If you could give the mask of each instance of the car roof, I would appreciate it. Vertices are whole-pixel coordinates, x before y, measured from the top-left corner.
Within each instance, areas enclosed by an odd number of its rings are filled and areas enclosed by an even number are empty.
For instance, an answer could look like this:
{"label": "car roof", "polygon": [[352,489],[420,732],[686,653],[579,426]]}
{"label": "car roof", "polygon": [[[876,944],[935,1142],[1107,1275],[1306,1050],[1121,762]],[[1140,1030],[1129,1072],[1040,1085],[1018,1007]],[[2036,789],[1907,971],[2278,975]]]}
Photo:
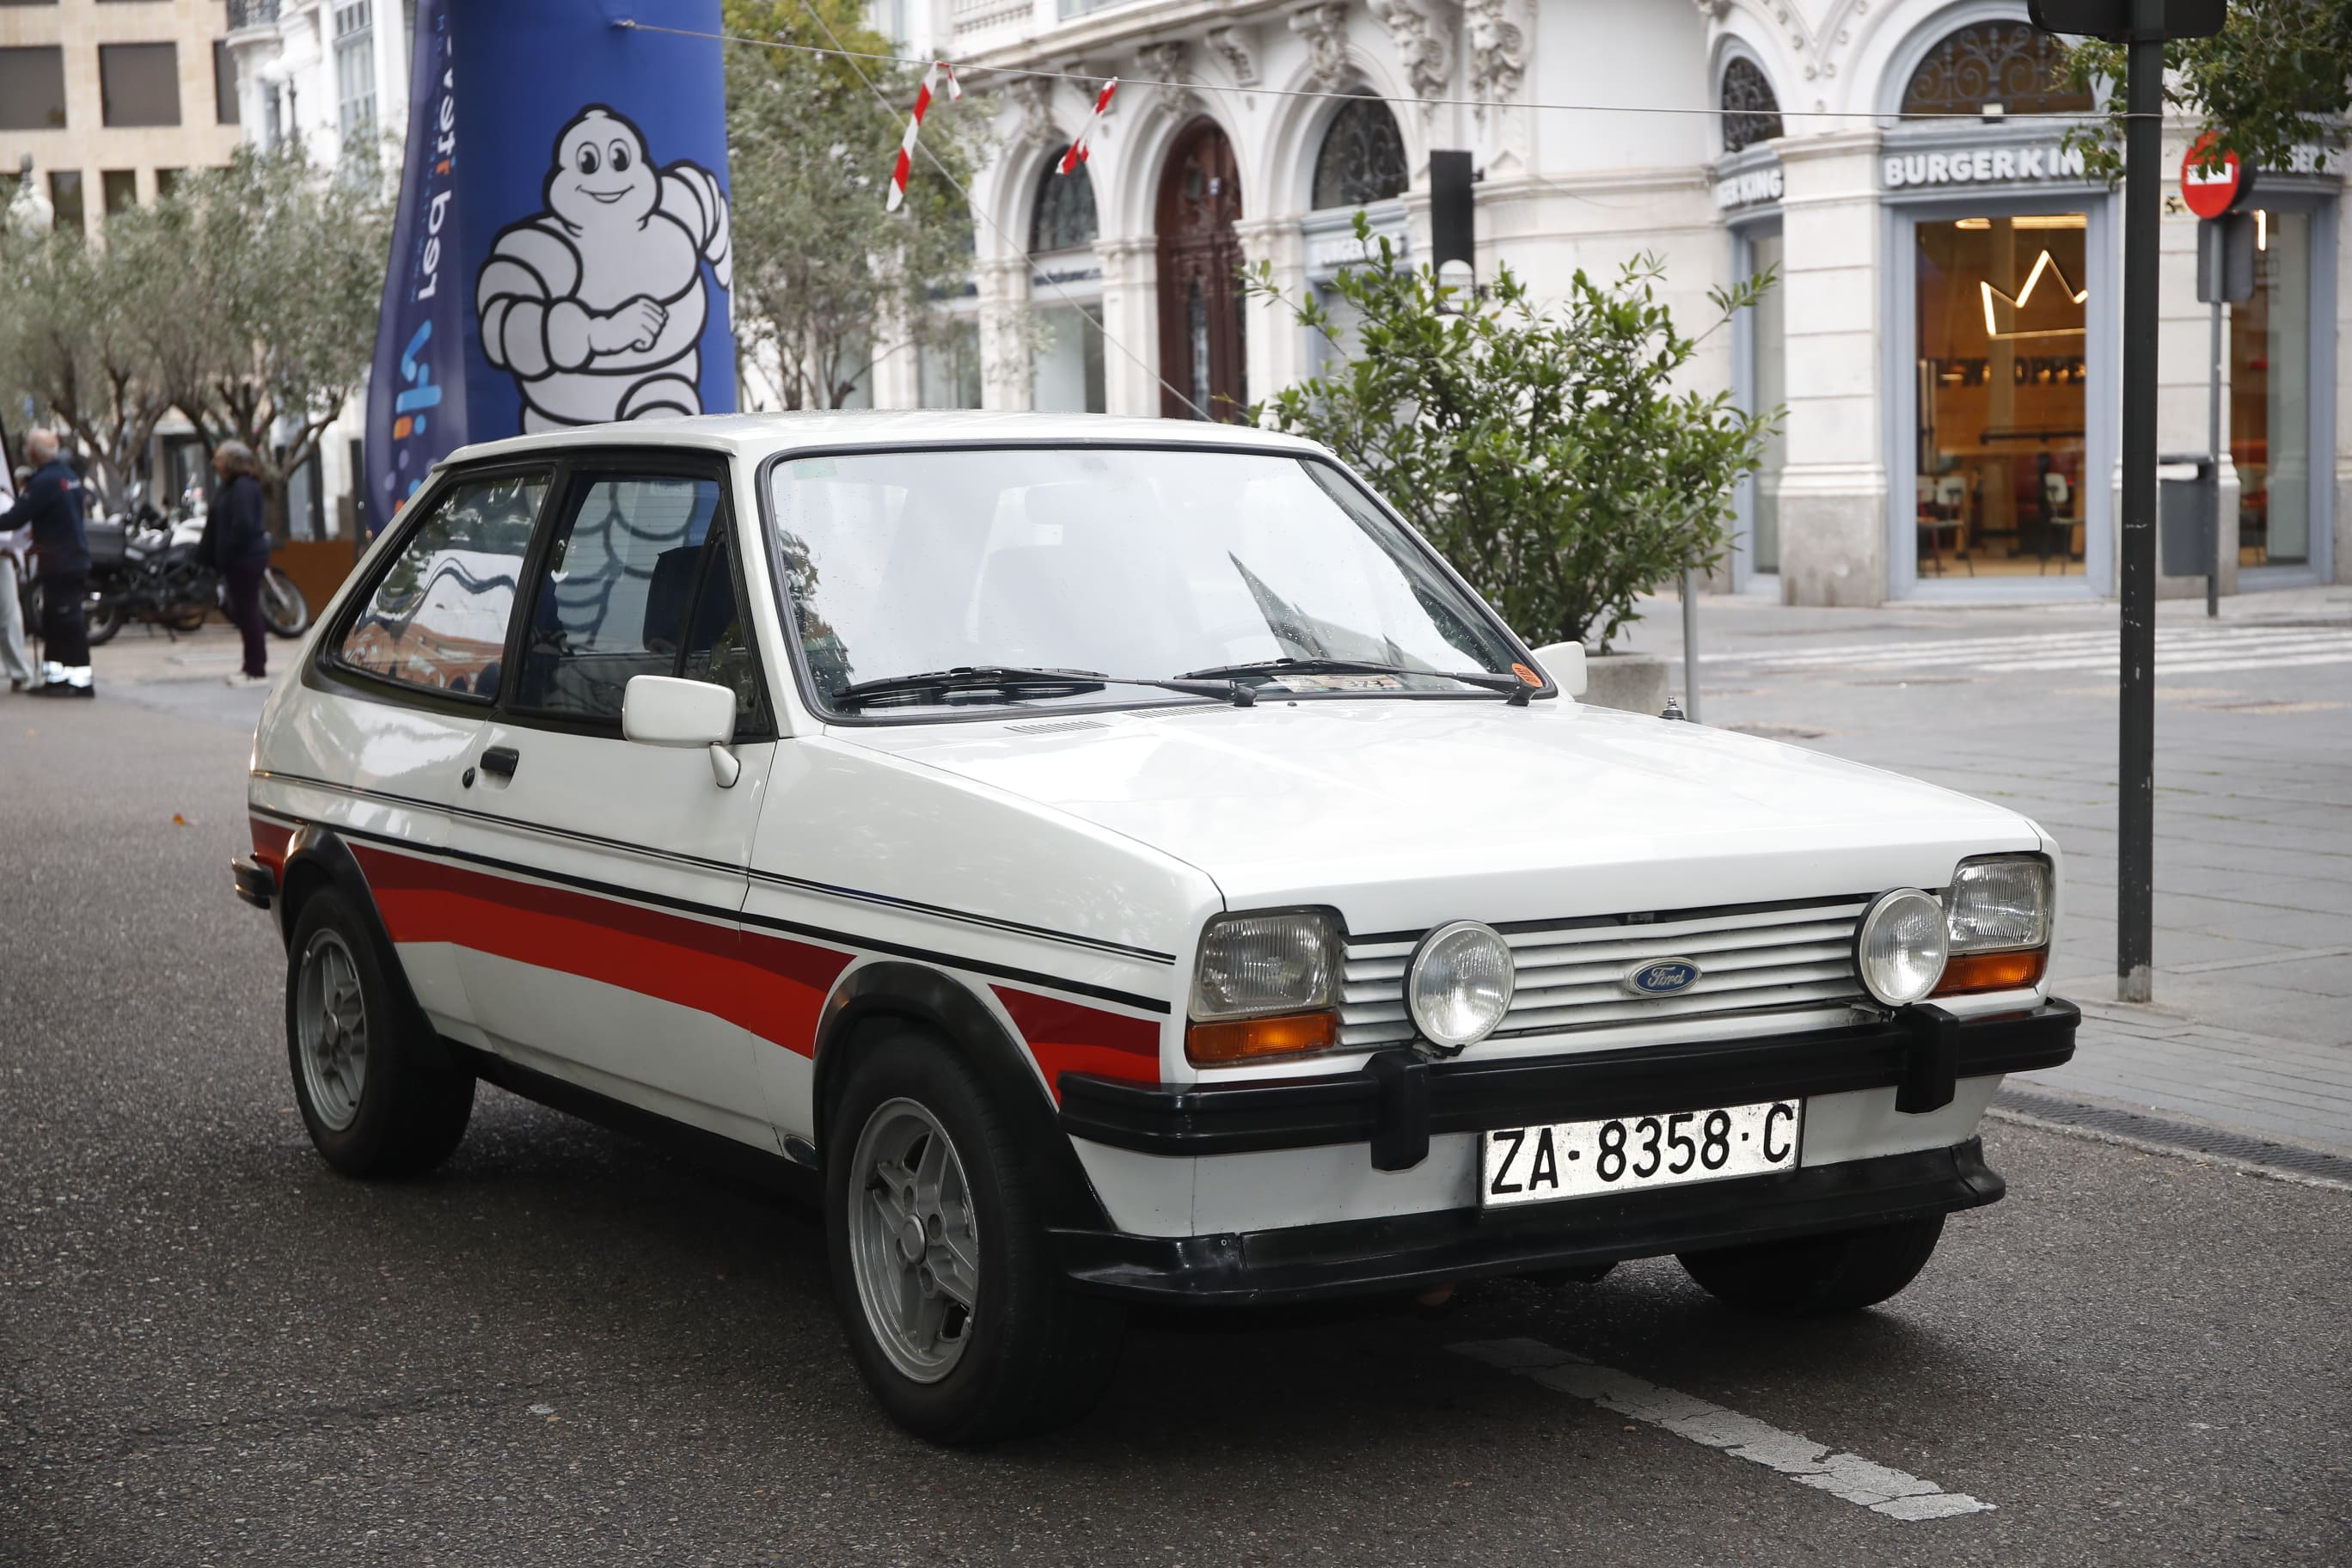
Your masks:
{"label": "car roof", "polygon": [[1191,420],[1005,411],[838,411],[673,416],[583,426],[468,445],[442,458],[443,465],[597,447],[673,447],[760,458],[776,452],[813,447],[949,446],[1023,443],[1239,447],[1302,453],[1324,450],[1310,441],[1251,426]]}

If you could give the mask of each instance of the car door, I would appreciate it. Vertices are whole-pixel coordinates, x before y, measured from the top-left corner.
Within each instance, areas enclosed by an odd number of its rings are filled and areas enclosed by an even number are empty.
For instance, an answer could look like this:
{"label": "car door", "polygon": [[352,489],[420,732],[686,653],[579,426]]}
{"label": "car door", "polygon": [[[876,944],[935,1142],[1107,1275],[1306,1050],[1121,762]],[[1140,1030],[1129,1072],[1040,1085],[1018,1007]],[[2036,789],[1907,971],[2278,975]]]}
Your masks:
{"label": "car door", "polygon": [[[567,463],[528,567],[530,582],[509,645],[515,670],[482,730],[462,781],[452,833],[469,862],[499,879],[503,923],[463,953],[467,990],[493,1049],[588,1089],[748,1142],[773,1144],[751,1061],[756,1010],[746,989],[740,922],[751,844],[773,761],[773,722],[747,630],[724,458],[675,451],[598,454]],[[625,740],[620,721],[627,681],[640,673],[709,680],[736,689],[738,779],[722,788],[708,750],[659,748]]]}
{"label": "car door", "polygon": [[516,590],[535,522],[552,484],[551,464],[461,469],[416,500],[393,545],[326,633],[307,682],[316,693],[273,738],[269,770],[256,774],[256,825],[287,832],[307,822],[335,829],[352,850],[415,994],[437,1030],[476,1042],[474,1015],[458,959],[481,915],[471,874],[452,856],[450,811],[499,691]]}

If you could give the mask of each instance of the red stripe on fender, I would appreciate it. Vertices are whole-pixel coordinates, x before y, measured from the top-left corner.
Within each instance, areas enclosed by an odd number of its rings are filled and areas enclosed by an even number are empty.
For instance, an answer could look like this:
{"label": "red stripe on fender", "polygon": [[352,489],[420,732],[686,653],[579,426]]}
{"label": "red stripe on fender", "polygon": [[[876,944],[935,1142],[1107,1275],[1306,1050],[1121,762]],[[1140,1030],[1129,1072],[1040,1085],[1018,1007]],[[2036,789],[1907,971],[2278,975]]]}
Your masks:
{"label": "red stripe on fender", "polygon": [[368,847],[353,847],[394,942],[443,942],[531,965],[607,984],[720,1017],[802,1056],[812,1055],[822,1002],[853,955],[835,950],[636,906],[625,901]]}
{"label": "red stripe on fender", "polygon": [[278,823],[257,816],[250,816],[249,823],[255,860],[270,870],[274,877],[282,873],[293,834],[291,829]]}
{"label": "red stripe on fender", "polygon": [[1058,1103],[1060,1076],[1066,1072],[1086,1072],[1138,1082],[1160,1083],[1160,1025],[1153,1020],[1136,1018],[996,984],[991,988],[1014,1019]]}

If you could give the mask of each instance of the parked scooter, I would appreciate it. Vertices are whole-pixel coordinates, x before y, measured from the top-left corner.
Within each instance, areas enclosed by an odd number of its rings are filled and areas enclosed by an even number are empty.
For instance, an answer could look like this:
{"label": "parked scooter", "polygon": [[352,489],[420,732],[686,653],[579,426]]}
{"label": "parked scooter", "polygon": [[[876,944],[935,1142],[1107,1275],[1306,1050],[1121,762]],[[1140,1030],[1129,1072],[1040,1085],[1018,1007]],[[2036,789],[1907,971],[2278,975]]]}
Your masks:
{"label": "parked scooter", "polygon": [[[194,631],[221,601],[220,576],[196,559],[204,528],[203,516],[175,521],[165,518],[135,485],[127,510],[86,526],[90,553],[89,637],[93,647],[107,642],[131,622],[159,626],[173,633]],[[309,628],[311,612],[300,587],[274,563],[265,571],[260,597],[265,626],[276,637],[292,638]]]}

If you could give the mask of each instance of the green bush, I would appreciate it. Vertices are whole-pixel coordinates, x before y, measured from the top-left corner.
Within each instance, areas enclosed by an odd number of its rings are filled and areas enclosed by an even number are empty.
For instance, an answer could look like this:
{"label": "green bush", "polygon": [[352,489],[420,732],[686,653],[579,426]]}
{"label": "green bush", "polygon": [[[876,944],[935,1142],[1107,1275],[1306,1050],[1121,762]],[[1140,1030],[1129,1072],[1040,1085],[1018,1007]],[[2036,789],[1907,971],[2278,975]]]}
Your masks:
{"label": "green bush", "polygon": [[[1332,287],[1358,318],[1343,330],[1318,300],[1288,301],[1263,264],[1247,282],[1251,293],[1288,303],[1300,324],[1324,333],[1338,352],[1329,373],[1286,389],[1249,410],[1252,421],[1321,441],[1360,471],[1532,645],[1580,640],[1606,652],[1643,592],[1723,559],[1738,481],[1756,469],[1780,411],[1741,413],[1724,393],[1706,396],[1673,384],[1700,341],[1680,333],[1654,290],[1664,270],[1654,255],[1636,256],[1606,285],[1576,271],[1566,301],[1547,310],[1507,266],[1479,298],[1461,299],[1426,269],[1400,266],[1388,239],[1373,244],[1362,214],[1355,224],[1369,259],[1341,272]],[[1769,274],[1708,294],[1720,327],[1772,285]]]}

